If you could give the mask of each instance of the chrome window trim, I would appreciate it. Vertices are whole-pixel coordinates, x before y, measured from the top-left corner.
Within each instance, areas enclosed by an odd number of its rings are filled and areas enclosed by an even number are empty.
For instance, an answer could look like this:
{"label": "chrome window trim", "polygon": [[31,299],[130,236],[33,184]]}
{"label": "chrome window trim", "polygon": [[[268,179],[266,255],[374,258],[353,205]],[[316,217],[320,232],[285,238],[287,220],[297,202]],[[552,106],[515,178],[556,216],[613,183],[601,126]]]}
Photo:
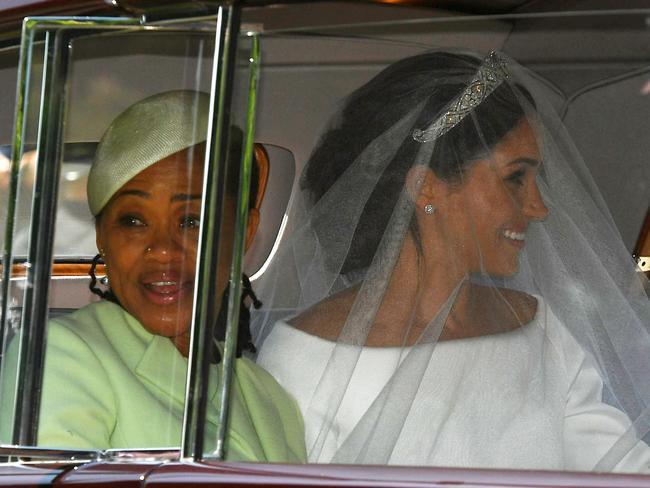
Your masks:
{"label": "chrome window trim", "polygon": [[[29,262],[27,269],[27,283],[37,286],[28,286],[23,307],[27,312],[23,315],[19,348],[19,363],[16,382],[18,389],[15,399],[13,442],[19,445],[35,445],[36,442],[44,350],[43,340],[47,315],[47,304],[53,243],[52,239],[56,207],[49,203],[56,197],[60,156],[62,147],[62,123],[64,115],[65,85],[67,74],[67,44],[75,35],[74,31],[101,28],[121,29],[139,23],[138,19],[122,18],[26,17],[24,21],[21,40],[16,98],[16,106],[7,215],[1,301],[2,311],[0,318],[0,347],[4,350],[5,344],[7,311],[11,279],[12,247],[19,165],[24,149],[24,135],[26,128],[26,112],[29,102],[28,87],[33,50],[37,35],[43,33],[45,40],[44,64],[40,98],[37,149],[39,153],[37,184],[41,191],[37,192],[33,202],[30,235]],[[54,160],[55,164],[44,164],[49,160]],[[27,374],[29,368],[33,374]]]}
{"label": "chrome window trim", "polygon": [[[241,7],[234,1],[225,1],[219,7],[217,16],[215,60],[210,106],[211,119],[207,145],[204,187],[206,191],[202,211],[202,235],[197,266],[195,303],[192,324],[192,343],[188,360],[188,374],[181,448],[164,448],[163,453],[173,452],[174,460],[182,453],[184,460],[200,460],[203,456],[205,405],[208,378],[206,338],[211,337],[210,319],[218,313],[214,302],[214,278],[218,261],[219,229],[225,185],[223,169],[228,141],[227,131],[222,130],[230,122],[230,102]],[[59,75],[43,82],[40,96],[51,103],[40,106],[38,149],[43,148],[46,141],[50,150],[40,151],[39,169],[47,168],[56,173],[59,167],[63,138],[60,128],[64,116],[66,57],[70,39],[103,30],[154,31],[186,31],[181,28],[145,24],[148,18],[119,17],[25,17],[21,39],[10,187],[5,250],[2,263],[13,262],[12,238],[19,165],[22,155],[31,61],[34,46],[45,43],[46,68],[59,70]],[[52,459],[70,461],[112,459],[124,460],[134,453],[152,452],[154,460],[159,450],[81,450],[53,449],[36,447],[49,287],[53,240],[47,238],[52,236],[56,206],[46,204],[56,197],[58,177],[51,174],[39,180],[42,206],[39,225],[32,225],[26,281],[37,285],[26,297],[24,309],[33,311],[23,316],[19,352],[20,362],[17,372],[17,384],[31,383],[16,395],[13,445],[0,445],[0,456]],[[3,266],[0,327],[0,348],[5,349],[6,329],[12,266]],[[247,213],[240,210],[247,207],[248,189],[238,204],[235,244],[243,248]],[[227,421],[227,403],[230,375],[221,373],[219,398],[226,406],[221,408],[221,418]],[[226,342],[230,341],[229,352],[225,351],[222,372],[232,367],[237,331],[227,331]],[[231,291],[229,319],[237,320],[239,294],[240,284]],[[241,273],[241,255],[228,270],[234,276]],[[219,437],[216,459],[223,458],[224,428]],[[244,153],[245,177],[250,179],[251,155]],[[252,132],[246,139],[246,149],[252,151]],[[46,159],[58,164],[45,164]]]}

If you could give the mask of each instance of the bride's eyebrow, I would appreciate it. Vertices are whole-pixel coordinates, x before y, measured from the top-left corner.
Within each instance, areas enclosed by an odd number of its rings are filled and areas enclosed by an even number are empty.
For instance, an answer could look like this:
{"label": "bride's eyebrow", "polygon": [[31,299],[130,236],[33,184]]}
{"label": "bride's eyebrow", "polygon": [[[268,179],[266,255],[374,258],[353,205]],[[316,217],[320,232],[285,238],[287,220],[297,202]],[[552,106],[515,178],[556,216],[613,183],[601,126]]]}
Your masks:
{"label": "bride's eyebrow", "polygon": [[520,157],[510,161],[507,164],[509,165],[520,164],[525,164],[530,166],[535,167],[541,166],[541,162],[539,160],[532,158],[524,157]]}

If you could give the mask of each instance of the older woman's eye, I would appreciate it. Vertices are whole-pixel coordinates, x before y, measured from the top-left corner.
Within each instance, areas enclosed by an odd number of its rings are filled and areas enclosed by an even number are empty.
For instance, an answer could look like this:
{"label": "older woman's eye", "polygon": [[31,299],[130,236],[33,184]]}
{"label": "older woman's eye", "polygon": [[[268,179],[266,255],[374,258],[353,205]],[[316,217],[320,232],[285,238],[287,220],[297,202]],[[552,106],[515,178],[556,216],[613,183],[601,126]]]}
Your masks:
{"label": "older woman's eye", "polygon": [[140,218],[134,215],[128,215],[128,214],[119,217],[118,221],[121,226],[130,227],[138,227],[146,225]]}
{"label": "older woman's eye", "polygon": [[179,225],[183,228],[188,229],[198,229],[200,225],[200,219],[196,216],[186,216],[181,220],[181,224]]}

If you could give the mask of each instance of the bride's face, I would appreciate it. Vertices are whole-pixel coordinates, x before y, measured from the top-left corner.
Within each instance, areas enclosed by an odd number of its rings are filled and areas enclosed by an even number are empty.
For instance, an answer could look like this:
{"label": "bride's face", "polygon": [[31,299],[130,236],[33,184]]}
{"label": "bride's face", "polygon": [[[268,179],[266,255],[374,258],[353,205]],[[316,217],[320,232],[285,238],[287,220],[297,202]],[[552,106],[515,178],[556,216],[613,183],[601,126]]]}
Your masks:
{"label": "bride's face", "polygon": [[517,272],[519,254],[526,244],[526,232],[531,222],[544,219],[549,212],[543,201],[537,183],[537,176],[541,166],[539,151],[533,130],[526,121],[522,121],[497,144],[488,158],[476,161],[463,175],[463,184],[448,193],[446,208],[441,208],[441,217],[445,219],[446,234],[452,242],[448,242],[463,268],[469,273],[485,273],[495,276],[508,276]]}

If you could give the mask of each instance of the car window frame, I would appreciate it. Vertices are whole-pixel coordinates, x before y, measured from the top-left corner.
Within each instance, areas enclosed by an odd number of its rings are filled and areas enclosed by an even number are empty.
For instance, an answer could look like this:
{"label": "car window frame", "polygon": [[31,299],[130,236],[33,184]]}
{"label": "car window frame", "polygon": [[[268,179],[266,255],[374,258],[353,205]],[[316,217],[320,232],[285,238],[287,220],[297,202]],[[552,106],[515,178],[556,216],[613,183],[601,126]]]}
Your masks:
{"label": "car window frame", "polygon": [[[49,287],[52,276],[53,236],[56,206],[49,204],[56,196],[63,143],[62,124],[64,109],[69,44],[72,39],[104,30],[143,31],[180,30],[167,23],[187,21],[174,12],[169,19],[157,15],[152,24],[146,17],[28,17],[24,19],[20,48],[7,225],[7,236],[2,262],[12,265],[3,266],[0,333],[0,347],[4,348],[9,316],[9,290],[17,275],[23,274],[31,292],[26,294],[23,310],[30,310],[21,319],[20,349],[16,381],[19,386],[16,402],[12,445],[0,446],[0,456],[35,459],[82,460],[116,459],[121,457],[122,449],[100,450],[50,449],[37,447],[37,428],[44,360]],[[241,281],[231,279],[227,329],[219,381],[220,413],[224,428],[219,430],[216,452],[204,453],[205,401],[207,394],[210,327],[219,311],[214,299],[216,275],[220,255],[229,246],[233,248],[233,259],[227,264],[229,277],[240,276],[248,205],[248,190],[253,158],[254,105],[259,61],[259,46],[253,32],[253,47],[249,87],[253,102],[248,109],[247,127],[241,164],[242,169],[235,221],[235,234],[233,240],[220,239],[220,222],[223,214],[226,182],[224,171],[226,165],[229,131],[222,129],[230,124],[235,58],[238,43],[240,6],[225,2],[217,6],[216,12],[204,19],[214,23],[215,45],[210,104],[210,121],[206,146],[206,164],[204,168],[204,195],[201,211],[202,222],[195,281],[195,304],[193,313],[181,444],[176,455],[186,461],[199,461],[207,455],[214,460],[223,459],[225,428],[227,422],[231,371],[235,357]],[[40,225],[31,225],[28,260],[13,267],[12,236],[18,180],[19,162],[24,151],[23,138],[25,114],[29,100],[28,84],[34,46],[45,43],[45,77],[42,81],[41,96],[50,106],[41,105],[37,181],[31,219]],[[144,448],[139,451],[168,461],[169,449]]]}

